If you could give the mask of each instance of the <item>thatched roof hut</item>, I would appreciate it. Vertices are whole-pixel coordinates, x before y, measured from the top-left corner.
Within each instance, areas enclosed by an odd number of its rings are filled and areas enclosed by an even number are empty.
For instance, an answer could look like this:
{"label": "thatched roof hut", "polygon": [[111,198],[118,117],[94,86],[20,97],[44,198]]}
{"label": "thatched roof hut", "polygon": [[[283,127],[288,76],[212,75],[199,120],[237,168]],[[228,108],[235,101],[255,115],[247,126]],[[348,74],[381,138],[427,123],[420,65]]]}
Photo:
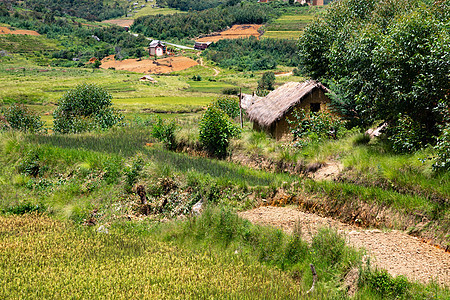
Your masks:
{"label": "thatched roof hut", "polygon": [[327,105],[332,101],[324,94],[330,92],[325,86],[318,82],[313,80],[309,80],[302,82],[289,82],[271,92],[265,97],[255,97],[252,104],[248,107],[247,112],[250,120],[254,122],[254,128],[259,129],[266,130],[278,139],[289,132],[289,124],[285,118],[292,118],[292,113],[295,108],[301,108],[307,111],[318,111],[327,109]]}

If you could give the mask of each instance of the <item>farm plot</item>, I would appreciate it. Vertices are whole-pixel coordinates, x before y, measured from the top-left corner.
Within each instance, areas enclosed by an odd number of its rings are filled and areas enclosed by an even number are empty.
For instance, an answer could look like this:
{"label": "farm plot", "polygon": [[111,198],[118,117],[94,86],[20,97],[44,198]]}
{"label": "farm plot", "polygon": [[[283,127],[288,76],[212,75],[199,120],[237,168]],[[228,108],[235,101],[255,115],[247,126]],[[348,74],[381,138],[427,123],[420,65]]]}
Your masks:
{"label": "farm plot", "polygon": [[258,30],[262,25],[248,24],[243,24],[241,25],[234,25],[229,29],[222,32],[211,34],[211,35],[199,38],[195,41],[200,42],[215,42],[222,39],[229,39],[246,38],[251,36],[260,37]]}
{"label": "farm plot", "polygon": [[272,23],[265,26],[266,30],[262,38],[292,39],[297,39],[303,31],[306,26],[314,19],[314,15],[283,15]]}
{"label": "farm plot", "polygon": [[17,30],[9,28],[4,26],[0,26],[0,34],[4,34],[23,35],[30,35],[37,36],[41,35],[37,32],[32,30]]}
{"label": "farm plot", "polygon": [[101,22],[103,23],[116,25],[122,27],[129,27],[133,24],[134,20],[132,19],[112,19],[110,20],[106,20]]}
{"label": "farm plot", "polygon": [[102,60],[102,64],[100,67],[104,69],[111,69],[131,71],[133,72],[149,74],[154,74],[169,73],[175,71],[179,71],[187,69],[194,66],[199,64],[196,61],[189,58],[180,56],[178,57],[171,57],[157,60],[147,59],[139,60],[141,59],[127,59],[120,61],[115,60],[113,55],[110,55]]}
{"label": "farm plot", "polygon": [[161,97],[130,98],[120,99],[114,99],[113,102],[116,107],[127,112],[135,112],[158,113],[183,113],[199,111],[209,103],[211,102],[212,97],[199,97],[191,96],[193,97],[163,96]]}

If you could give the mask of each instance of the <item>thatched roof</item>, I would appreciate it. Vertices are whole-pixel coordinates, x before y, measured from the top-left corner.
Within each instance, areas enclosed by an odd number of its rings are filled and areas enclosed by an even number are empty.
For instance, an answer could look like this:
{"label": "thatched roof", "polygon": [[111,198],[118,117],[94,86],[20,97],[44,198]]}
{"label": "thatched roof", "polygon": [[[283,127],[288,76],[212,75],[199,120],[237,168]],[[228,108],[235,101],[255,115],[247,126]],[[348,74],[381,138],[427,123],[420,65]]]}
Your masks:
{"label": "thatched roof", "polygon": [[293,108],[301,102],[303,98],[317,88],[321,89],[326,93],[330,92],[327,88],[317,81],[311,80],[301,82],[289,82],[269,93],[266,97],[255,99],[254,103],[247,108],[247,113],[251,121],[257,122],[260,126],[267,127],[279,120]]}

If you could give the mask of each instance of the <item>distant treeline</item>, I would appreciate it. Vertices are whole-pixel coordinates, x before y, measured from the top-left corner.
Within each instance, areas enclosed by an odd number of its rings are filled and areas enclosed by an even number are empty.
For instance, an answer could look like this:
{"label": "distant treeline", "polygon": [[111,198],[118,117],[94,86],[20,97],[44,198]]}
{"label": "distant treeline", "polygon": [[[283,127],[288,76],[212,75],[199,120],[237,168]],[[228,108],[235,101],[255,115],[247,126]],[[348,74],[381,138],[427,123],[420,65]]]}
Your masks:
{"label": "distant treeline", "polygon": [[109,55],[114,54],[119,58],[134,57],[140,57],[146,54],[144,47],[148,45],[148,41],[143,37],[136,37],[126,32],[124,28],[116,26],[101,27],[85,26],[69,18],[48,18],[45,13],[29,12],[21,12],[21,14],[15,13],[11,16],[0,16],[0,23],[5,23],[17,28],[33,30],[50,38],[59,40],[64,49],[50,54],[52,58],[66,60],[86,61],[93,57],[102,58]]}
{"label": "distant treeline", "polygon": [[297,66],[299,62],[297,53],[298,49],[296,41],[292,40],[267,39],[259,40],[254,37],[243,39],[221,40],[211,45],[203,54],[209,59],[217,63],[224,68],[234,68],[239,71],[248,70],[260,70],[273,69],[278,65],[293,66]]}
{"label": "distant treeline", "polygon": [[13,0],[9,0],[7,5],[19,6],[36,12],[50,14],[54,16],[61,16],[68,15],[77,17],[92,21],[97,21],[119,17],[126,15],[126,7],[118,1],[113,2],[109,4],[105,4],[103,0],[27,0],[23,1]]}
{"label": "distant treeline", "polygon": [[232,6],[221,6],[197,12],[189,12],[185,14],[162,15],[141,17],[135,20],[132,30],[150,37],[159,39],[176,38],[180,39],[188,37],[193,37],[222,30],[235,24],[263,24],[280,14],[274,8],[268,5],[260,5],[257,3],[242,3]]}
{"label": "distant treeline", "polygon": [[234,5],[240,2],[240,0],[159,0],[158,5],[162,7],[167,7],[174,8],[178,9],[182,11],[187,11],[192,10],[199,11],[203,10],[217,7],[221,5],[230,6]]}

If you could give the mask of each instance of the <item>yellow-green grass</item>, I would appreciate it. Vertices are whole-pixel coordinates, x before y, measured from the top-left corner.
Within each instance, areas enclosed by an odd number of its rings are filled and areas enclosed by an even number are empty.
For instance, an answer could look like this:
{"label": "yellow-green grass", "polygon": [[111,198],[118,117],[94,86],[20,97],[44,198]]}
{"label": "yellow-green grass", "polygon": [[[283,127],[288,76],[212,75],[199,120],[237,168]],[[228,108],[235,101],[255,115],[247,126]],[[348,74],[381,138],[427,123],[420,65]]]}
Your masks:
{"label": "yellow-green grass", "polygon": [[0,295],[1,299],[47,299],[52,298],[67,299],[71,298],[84,299],[165,299],[238,298],[242,299],[271,298],[284,299],[297,297],[298,287],[291,277],[277,269],[265,266],[253,259],[236,255],[232,251],[222,252],[200,249],[191,250],[166,242],[159,241],[151,234],[138,234],[119,228],[110,228],[108,234],[98,232],[93,228],[82,228],[63,222],[56,221],[44,216],[27,215],[21,216],[0,217]]}
{"label": "yellow-green grass", "polygon": [[263,35],[262,37],[264,38],[283,39],[298,39],[302,33],[302,31],[266,31]]}
{"label": "yellow-green grass", "polygon": [[47,38],[43,36],[19,35],[6,34],[4,35],[0,35],[0,49],[5,50],[12,53],[32,53],[34,54],[47,51],[55,51],[61,48],[59,47],[55,41]]}
{"label": "yellow-green grass", "polygon": [[197,111],[201,109],[209,103],[210,103],[213,97],[188,97],[166,96],[161,96],[159,97],[131,98],[113,99],[113,103],[116,108],[130,112],[137,112],[141,111],[154,112],[188,112]]}
{"label": "yellow-green grass", "polygon": [[187,82],[190,86],[191,87],[187,90],[190,91],[194,92],[211,93],[220,93],[226,88],[230,88],[235,87],[234,85],[222,82],[199,81],[189,81]]}
{"label": "yellow-green grass", "polygon": [[312,15],[284,15],[264,27],[269,31],[295,31],[293,30],[299,31],[303,30],[315,17]]}
{"label": "yellow-green grass", "polygon": [[138,10],[138,11],[133,17],[133,18],[144,17],[142,16],[152,15],[156,15],[160,14],[165,15],[170,14],[181,13],[185,13],[183,12],[175,9],[169,8],[152,8],[151,6],[153,2],[147,2],[147,6]]}

